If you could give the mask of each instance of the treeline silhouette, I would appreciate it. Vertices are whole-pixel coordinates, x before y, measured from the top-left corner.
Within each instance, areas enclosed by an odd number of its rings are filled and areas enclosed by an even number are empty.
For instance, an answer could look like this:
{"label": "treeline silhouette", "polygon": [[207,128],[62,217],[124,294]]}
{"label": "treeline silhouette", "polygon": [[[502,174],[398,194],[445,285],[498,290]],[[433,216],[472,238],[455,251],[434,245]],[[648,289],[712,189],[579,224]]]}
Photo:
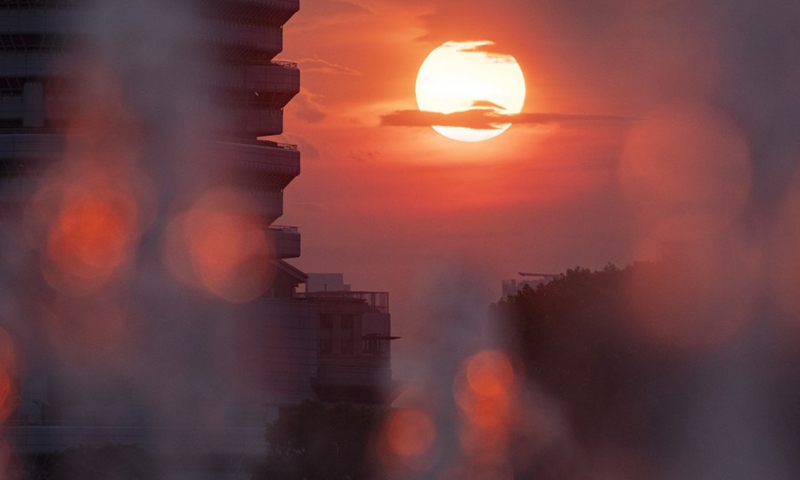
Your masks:
{"label": "treeline silhouette", "polygon": [[385,416],[385,409],[347,404],[339,404],[328,407],[317,401],[306,401],[295,407],[282,409],[278,418],[268,426],[266,436],[268,451],[253,473],[252,480],[293,480],[298,479],[321,480],[367,480],[371,478],[375,464],[369,461],[376,448],[371,443]]}
{"label": "treeline silhouette", "polygon": [[[767,348],[754,368],[769,368],[738,380],[739,371],[733,363],[758,347],[750,347],[762,326],[756,320],[755,295],[740,288],[738,280],[721,277],[684,258],[648,263],[641,262],[621,269],[611,265],[597,272],[578,267],[533,288],[528,286],[492,306],[495,319],[501,324],[507,349],[517,363],[528,397],[521,419],[546,410],[552,419],[534,435],[538,443],[531,449],[530,428],[518,427],[516,478],[559,479],[607,478],[665,478],[681,472],[680,478],[728,478],[721,473],[754,463],[744,455],[734,459],[723,446],[707,445],[731,436],[743,445],[760,442],[740,418],[749,408],[771,410],[770,419],[757,427],[760,438],[773,442],[788,455],[797,455],[797,443],[783,441],[800,433],[798,414],[798,372],[783,350]],[[752,375],[758,376],[751,399],[727,401],[724,397],[738,394],[737,382],[753,382]],[[723,408],[731,408],[731,412],[716,414],[712,420],[704,420]],[[730,378],[715,381],[720,374]]]}

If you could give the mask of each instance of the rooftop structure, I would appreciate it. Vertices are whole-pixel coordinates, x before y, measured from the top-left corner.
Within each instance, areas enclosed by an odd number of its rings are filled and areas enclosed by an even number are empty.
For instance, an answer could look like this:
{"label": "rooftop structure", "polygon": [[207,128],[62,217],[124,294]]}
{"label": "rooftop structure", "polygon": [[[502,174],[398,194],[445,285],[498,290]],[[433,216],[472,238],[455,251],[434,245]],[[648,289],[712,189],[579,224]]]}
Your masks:
{"label": "rooftop structure", "polygon": [[[322,401],[331,403],[342,402],[373,404],[389,404],[400,391],[392,381],[391,366],[391,341],[399,338],[391,335],[391,318],[389,312],[389,292],[350,291],[348,285],[344,285],[342,274],[321,274],[309,273],[306,293],[297,294],[317,307],[318,315],[318,361],[317,374],[312,381],[315,391]],[[338,285],[348,289],[338,290],[323,289],[327,287],[333,288]]]}

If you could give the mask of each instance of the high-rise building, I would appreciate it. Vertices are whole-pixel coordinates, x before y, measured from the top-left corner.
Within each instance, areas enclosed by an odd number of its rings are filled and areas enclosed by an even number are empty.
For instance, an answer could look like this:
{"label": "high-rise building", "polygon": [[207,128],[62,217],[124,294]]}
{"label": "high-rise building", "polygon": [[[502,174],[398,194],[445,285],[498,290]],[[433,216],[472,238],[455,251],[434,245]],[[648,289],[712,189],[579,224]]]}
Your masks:
{"label": "high-rise building", "polygon": [[[317,369],[317,307],[294,296],[295,287],[306,280],[305,274],[284,260],[300,256],[300,235],[296,227],[273,225],[283,213],[283,190],[300,172],[300,154],[296,147],[268,139],[283,132],[283,108],[299,91],[300,72],[295,64],[274,60],[282,49],[282,27],[299,10],[299,0],[199,0],[195,2],[86,0],[8,0],[0,3],[0,211],[6,236],[22,236],[32,217],[47,224],[49,235],[37,245],[20,247],[44,259],[18,265],[26,297],[16,307],[26,317],[28,304],[40,303],[75,322],[54,335],[41,331],[53,325],[35,318],[22,318],[17,325],[0,324],[23,344],[18,350],[27,355],[14,418],[0,418],[18,426],[8,430],[20,449],[56,450],[80,444],[151,443],[159,428],[192,428],[202,424],[169,419],[185,408],[174,403],[187,402],[216,415],[212,445],[196,444],[198,449],[262,454],[264,422],[277,407],[316,397],[311,384]],[[170,277],[167,266],[153,274],[149,258],[161,258],[175,213],[214,189],[236,192],[238,212],[261,227],[269,260],[254,276],[270,280],[251,302],[228,304],[199,289],[181,288],[180,278]],[[101,318],[105,308],[137,310],[140,356],[123,369],[108,373],[99,359],[83,370],[61,357],[64,344],[79,364],[94,347],[115,355],[122,345],[76,333],[76,324],[105,336],[110,318]],[[219,271],[219,258],[225,259],[227,242],[205,242],[210,259],[198,281],[226,281]],[[66,211],[72,184],[91,185],[98,173],[104,174],[102,188],[85,194],[77,208]],[[83,281],[96,283],[125,268],[129,277],[114,286],[74,296]],[[57,267],[84,268],[64,281],[53,279],[47,263],[53,255],[69,258]],[[40,218],[31,205],[58,188],[63,189]],[[54,226],[67,212],[78,216],[55,236]],[[110,202],[94,211],[97,190]],[[125,188],[132,190],[133,206],[128,208]],[[140,172],[150,183],[136,182]],[[85,319],[97,315],[97,325]]]}
{"label": "high-rise building", "polygon": [[[309,277],[286,261],[301,254],[298,228],[274,224],[283,215],[283,191],[300,172],[300,154],[295,147],[269,139],[283,131],[283,108],[299,91],[300,72],[295,64],[274,60],[282,49],[282,27],[299,9],[299,0],[199,0],[192,2],[157,0],[10,0],[0,3],[0,217],[5,240],[21,253],[8,262],[8,248],[1,256],[6,272],[0,293],[0,348],[7,336],[16,340],[24,372],[3,364],[7,355],[0,355],[0,391],[5,367],[20,380],[15,394],[0,398],[0,432],[22,455],[50,452],[74,446],[135,443],[176,458],[204,453],[229,459],[264,453],[264,426],[280,407],[309,399],[379,403],[391,399],[380,390],[391,382],[388,293],[354,291],[331,284],[330,293],[294,292]],[[226,236],[233,224],[210,214],[197,223],[192,205],[202,205],[207,192],[234,192],[236,213],[258,227],[263,243],[254,242],[248,230]],[[243,298],[227,282],[226,259],[237,256],[231,245],[264,247],[264,253],[241,265],[244,280],[255,278],[261,288]],[[14,397],[14,417],[4,416],[4,401]],[[180,242],[170,243],[180,218]],[[187,287],[185,268],[196,277]]]}

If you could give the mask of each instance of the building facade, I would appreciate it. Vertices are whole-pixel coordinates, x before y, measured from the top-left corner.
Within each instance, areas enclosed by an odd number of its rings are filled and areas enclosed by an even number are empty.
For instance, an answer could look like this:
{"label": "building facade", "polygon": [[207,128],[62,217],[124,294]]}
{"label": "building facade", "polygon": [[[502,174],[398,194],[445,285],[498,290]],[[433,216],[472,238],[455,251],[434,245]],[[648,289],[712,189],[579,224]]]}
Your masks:
{"label": "building facade", "polygon": [[[0,341],[6,331],[19,342],[13,416],[4,416],[0,397],[1,434],[22,454],[41,454],[80,445],[137,444],[186,459],[199,454],[257,457],[265,451],[264,426],[280,407],[307,400],[385,404],[392,399],[390,327],[387,292],[352,292],[339,276],[312,279],[285,260],[300,256],[300,233],[296,227],[276,225],[283,212],[283,191],[300,172],[300,154],[295,147],[269,139],[283,131],[283,108],[300,90],[300,72],[295,64],[274,60],[282,49],[282,27],[299,9],[299,0],[200,0],[196,2],[57,0],[9,0],[0,4],[0,212],[5,242],[22,252],[19,261],[4,264],[7,275],[2,297],[19,299],[2,310],[21,312],[17,323],[0,323]],[[170,233],[170,221],[187,197],[223,187],[245,199],[236,206],[263,231],[269,253],[269,285],[253,301],[228,303],[202,290],[188,288],[148,261],[166,262],[160,238]],[[72,186],[84,187],[98,175],[120,182],[99,189],[117,204],[117,186],[130,187],[139,218],[152,214],[142,231],[121,240],[108,232],[125,232],[126,222],[104,211],[90,218],[88,233],[67,222],[67,234],[40,240],[39,249],[25,243],[32,218],[52,234]],[[61,254],[61,266],[88,263],[66,282],[53,277],[47,255]],[[210,273],[214,281],[228,244],[211,244]],[[72,288],[86,278],[104,284],[92,291]],[[82,221],[95,199],[89,195],[77,210]],[[138,318],[119,324],[117,312],[137,311]],[[47,200],[52,185],[66,190],[57,201]],[[124,263],[113,256],[124,248],[133,252]],[[190,5],[192,15],[174,15],[173,9]],[[153,198],[137,196],[142,189],[161,202],[149,211]],[[140,172],[153,181],[143,186],[135,182]],[[309,282],[305,292],[296,295],[297,286]],[[62,254],[71,241],[78,250]],[[108,282],[109,272],[124,278]],[[36,210],[43,195],[45,208]]]}
{"label": "building facade", "polygon": [[327,274],[309,273],[306,290],[301,296],[316,307],[318,314],[318,357],[317,374],[312,381],[315,392],[322,401],[331,403],[342,402],[382,405],[389,404],[399,392],[392,379],[391,368],[391,341],[400,338],[391,336],[391,319],[389,311],[389,292],[352,291],[349,285],[344,283],[342,274]]}
{"label": "building facade", "polygon": [[[166,439],[181,435],[198,439],[191,447],[198,451],[261,455],[264,451],[263,426],[278,407],[317,397],[310,380],[317,376],[317,309],[293,293],[307,276],[285,260],[300,256],[300,234],[296,227],[274,224],[283,213],[283,191],[300,172],[300,154],[295,146],[269,140],[283,131],[283,107],[301,90],[298,65],[274,60],[283,48],[283,25],[299,10],[299,0],[202,0],[195,2],[127,2],[76,0],[10,0],[0,3],[0,207],[6,240],[16,245],[43,190],[43,177],[65,190],[99,172],[131,188],[138,217],[153,216],[133,239],[114,240],[120,221],[111,214],[91,220],[100,233],[76,237],[95,243],[78,247],[97,261],[90,250],[131,250],[130,268],[112,264],[115,275],[124,269],[129,277],[89,293],[66,291],[69,286],[54,282],[36,259],[8,274],[23,280],[19,323],[0,326],[19,341],[20,366],[14,417],[2,418],[6,433],[21,453],[54,451],[77,445],[136,443],[168,451],[179,447]],[[187,287],[160,270],[153,274],[148,259],[164,256],[159,238],[170,233],[169,221],[185,200],[217,187],[235,191],[244,215],[261,226],[269,249],[269,286],[252,302],[229,304]],[[142,318],[127,325],[138,329],[138,356],[121,366],[82,355],[98,344],[115,358],[135,340],[114,344],[121,332],[103,338],[73,337],[71,326],[51,337],[41,330],[52,326],[24,308],[36,302],[67,313],[74,321],[107,333],[108,318],[99,318],[96,325],[83,319],[104,308],[136,310]],[[179,416],[189,404],[214,415],[213,429]],[[40,258],[62,251],[70,236],[54,240],[52,235],[41,242]],[[144,186],[131,180],[140,172],[151,181]],[[120,191],[112,182],[109,195],[118,200]],[[64,212],[56,201],[54,221]],[[149,198],[136,196],[139,190],[152,191]],[[107,158],[76,158],[96,155]]]}

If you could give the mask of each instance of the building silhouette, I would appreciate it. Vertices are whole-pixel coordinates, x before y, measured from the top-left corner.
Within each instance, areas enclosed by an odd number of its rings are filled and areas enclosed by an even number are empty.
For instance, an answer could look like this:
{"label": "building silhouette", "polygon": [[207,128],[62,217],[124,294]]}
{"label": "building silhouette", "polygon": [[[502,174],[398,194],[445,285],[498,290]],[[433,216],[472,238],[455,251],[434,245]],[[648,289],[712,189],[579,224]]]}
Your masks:
{"label": "building silhouette", "polygon": [[[133,68],[108,83],[91,83],[116,67],[103,65],[103,38],[86,27],[106,13],[104,2],[65,0],[9,0],[0,5],[0,211],[8,236],[22,236],[33,196],[40,194],[43,177],[69,182],[69,170],[59,170],[75,149],[70,142],[77,137],[115,152],[143,134],[149,139],[135,147],[144,152],[138,168],[153,176],[156,194],[170,206],[180,205],[180,194],[198,194],[221,187],[235,190],[245,200],[236,207],[261,226],[269,247],[269,284],[255,300],[230,304],[173,285],[179,282],[158,277],[165,291],[132,296],[128,301],[146,313],[148,361],[158,365],[145,373],[125,371],[137,382],[150,385],[147,395],[130,394],[130,385],[111,375],[93,377],[79,388],[73,379],[85,377],[84,370],[61,368],[59,354],[49,351],[51,339],[37,338],[26,350],[47,352],[30,356],[18,387],[14,416],[6,419],[5,433],[20,454],[37,454],[78,445],[137,444],[173,453],[177,447],[231,457],[261,455],[264,450],[264,426],[281,408],[308,399],[384,404],[392,399],[382,389],[391,384],[388,297],[386,292],[351,292],[343,286],[320,293],[311,283],[302,295],[294,293],[309,277],[286,261],[300,256],[300,233],[296,227],[274,224],[283,213],[283,191],[300,172],[300,154],[295,146],[269,140],[283,131],[283,107],[301,90],[298,65],[274,60],[282,49],[282,27],[299,10],[299,0],[203,0],[191,3],[194,16],[185,38],[177,35],[176,43],[187,41],[187,64],[200,66],[188,75],[176,67],[175,84],[155,81],[170,73],[155,68],[142,74]],[[212,112],[198,120],[188,159],[174,160],[172,153],[187,131],[168,122],[171,110],[157,103],[166,99],[179,102],[183,88],[193,91],[192,99],[176,108]],[[95,312],[92,295],[75,299],[35,274],[22,271],[36,289],[30,296],[37,302],[54,302],[67,309],[80,303],[79,312]],[[197,435],[188,447],[153,440],[177,430],[189,438],[200,423],[182,417],[187,399],[201,414],[213,408],[217,419],[212,433]],[[140,266],[160,252],[150,239],[169,231],[169,208],[160,206],[150,231],[139,239]],[[119,86],[121,101],[144,104],[143,126],[130,119],[122,106],[108,114],[104,91]],[[86,119],[81,113],[87,94],[101,96],[101,117]],[[175,314],[175,336],[161,339],[157,319]],[[6,327],[16,339],[33,336],[20,331],[31,327],[25,322]],[[162,393],[174,389],[180,403],[161,408]],[[174,127],[176,139],[165,148],[162,139]],[[88,167],[113,166],[117,159],[113,156]],[[166,91],[150,100],[151,83]],[[177,388],[172,384],[182,381],[200,384]],[[108,130],[107,137],[93,138],[94,132]],[[181,2],[145,3],[141,5],[173,5]],[[111,57],[109,62],[125,62],[125,58]]]}
{"label": "building silhouette", "polygon": [[342,274],[325,274],[311,273],[308,278],[306,291],[300,295],[316,306],[318,313],[318,354],[317,375],[312,381],[313,388],[323,402],[342,402],[380,404],[390,403],[399,392],[392,380],[390,360],[391,356],[391,341],[400,338],[391,336],[391,320],[389,312],[389,292],[352,291],[349,285],[344,283]]}

